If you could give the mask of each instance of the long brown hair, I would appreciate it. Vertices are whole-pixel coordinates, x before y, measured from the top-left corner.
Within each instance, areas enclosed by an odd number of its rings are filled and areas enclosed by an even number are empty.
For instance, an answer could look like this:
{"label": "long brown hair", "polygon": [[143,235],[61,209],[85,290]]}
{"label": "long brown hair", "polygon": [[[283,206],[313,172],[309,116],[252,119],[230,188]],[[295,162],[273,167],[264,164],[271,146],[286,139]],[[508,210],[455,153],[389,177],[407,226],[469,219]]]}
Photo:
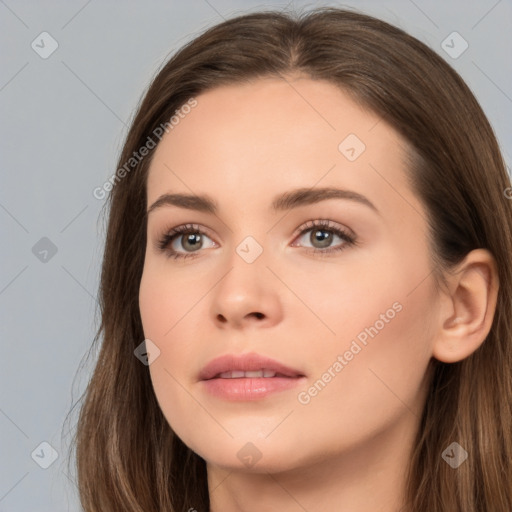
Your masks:
{"label": "long brown hair", "polygon": [[[503,512],[512,510],[512,203],[503,192],[511,185],[495,136],[479,104],[458,74],[435,52],[401,30],[369,16],[335,8],[323,8],[300,14],[267,11],[235,17],[205,31],[171,58],[152,81],[134,118],[118,162],[121,169],[147,141],[157,127],[166,123],[187,100],[215,87],[269,76],[286,77],[297,73],[338,85],[359,104],[382,117],[408,141],[411,149],[410,184],[427,209],[432,257],[440,279],[472,249],[487,248],[496,259],[500,284],[497,307],[490,333],[480,349],[459,363],[431,362],[433,375],[410,467],[405,504],[416,512]],[[108,199],[109,217],[100,286],[101,322],[93,346],[101,343],[96,366],[83,399],[76,434],[77,475],[81,502],[86,512],[184,512],[192,508],[202,512],[209,511],[206,462],[181,442],[165,420],[155,397],[147,368],[132,353],[144,338],[138,306],[138,291],[143,268],[146,240],[146,178],[154,149],[125,173],[119,173]],[[441,453],[455,440],[470,454],[467,461],[455,470],[442,460]]]}

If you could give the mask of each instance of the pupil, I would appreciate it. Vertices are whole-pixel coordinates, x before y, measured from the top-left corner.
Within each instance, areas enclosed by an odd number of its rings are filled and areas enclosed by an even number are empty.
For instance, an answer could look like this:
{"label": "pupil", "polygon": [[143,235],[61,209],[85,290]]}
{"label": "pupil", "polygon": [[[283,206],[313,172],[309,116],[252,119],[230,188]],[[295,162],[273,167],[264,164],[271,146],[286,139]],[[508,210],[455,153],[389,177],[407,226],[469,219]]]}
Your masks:
{"label": "pupil", "polygon": [[189,249],[190,248],[193,250],[200,248],[201,244],[200,235],[191,233],[192,234],[188,234],[185,238],[185,242],[184,247],[187,248],[187,245],[191,244],[190,245]]}
{"label": "pupil", "polygon": [[325,230],[316,230],[312,232],[312,237],[315,239],[311,241],[314,242],[319,242],[321,243],[321,247],[328,247],[332,237],[332,233],[329,232]]}

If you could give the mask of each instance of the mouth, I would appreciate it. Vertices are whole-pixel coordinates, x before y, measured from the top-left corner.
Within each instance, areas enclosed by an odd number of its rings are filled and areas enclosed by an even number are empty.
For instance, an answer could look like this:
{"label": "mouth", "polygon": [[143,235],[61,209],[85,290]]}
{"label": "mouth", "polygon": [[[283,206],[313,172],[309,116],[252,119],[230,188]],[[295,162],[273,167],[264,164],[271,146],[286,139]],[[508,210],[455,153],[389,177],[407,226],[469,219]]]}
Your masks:
{"label": "mouth", "polygon": [[270,358],[253,353],[239,355],[230,354],[214,359],[203,368],[199,375],[199,379],[203,384],[207,392],[219,398],[229,400],[248,401],[261,399],[273,393],[292,389],[304,381],[305,375],[300,371],[287,366]]}
{"label": "mouth", "polygon": [[262,370],[249,371],[237,370],[222,372],[214,376],[213,378],[231,379],[236,378],[272,378],[276,377],[289,378],[293,378],[288,376],[270,369],[260,369]]}
{"label": "mouth", "polygon": [[300,371],[290,367],[270,358],[254,353],[248,353],[239,355],[233,354],[228,354],[214,359],[207,364],[201,371],[199,375],[199,380],[207,380],[219,378],[274,378],[278,377],[283,378],[295,378],[304,376]]}

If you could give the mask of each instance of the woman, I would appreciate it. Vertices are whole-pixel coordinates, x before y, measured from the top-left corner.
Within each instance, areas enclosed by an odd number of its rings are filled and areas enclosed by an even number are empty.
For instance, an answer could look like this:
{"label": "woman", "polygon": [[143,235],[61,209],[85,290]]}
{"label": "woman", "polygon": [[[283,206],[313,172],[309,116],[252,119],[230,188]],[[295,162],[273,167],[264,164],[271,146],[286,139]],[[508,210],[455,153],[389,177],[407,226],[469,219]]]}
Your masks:
{"label": "woman", "polygon": [[76,439],[79,488],[84,511],[349,510],[483,512],[512,510],[512,202],[507,199],[510,183],[495,137],[477,101],[457,73],[426,46],[397,28],[362,14],[331,8],[296,16],[271,11],[240,16],[213,27],[180,50],[156,76],[139,107],[126,140],[112,184],[110,214],[101,281],[102,322],[96,340],[102,339],[98,362],[83,403]]}

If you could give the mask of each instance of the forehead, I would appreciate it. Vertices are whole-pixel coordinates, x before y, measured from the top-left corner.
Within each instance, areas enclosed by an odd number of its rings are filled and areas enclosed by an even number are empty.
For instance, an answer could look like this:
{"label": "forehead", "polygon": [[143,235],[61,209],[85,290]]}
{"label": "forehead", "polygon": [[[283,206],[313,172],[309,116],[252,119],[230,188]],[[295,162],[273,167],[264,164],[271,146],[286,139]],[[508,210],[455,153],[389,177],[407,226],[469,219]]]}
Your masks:
{"label": "forehead", "polygon": [[398,134],[375,114],[361,109],[347,94],[331,83],[304,78],[296,79],[267,78],[248,83],[223,86],[197,96],[197,106],[182,114],[178,123],[164,136],[156,149],[150,168],[147,185],[148,205],[165,192],[204,193],[219,199],[219,203],[238,200],[241,207],[257,198],[270,200],[274,195],[271,191],[282,192],[292,188],[323,186],[340,186],[374,196],[376,203],[396,200],[390,193],[407,187],[405,180],[405,158],[406,144]]}

